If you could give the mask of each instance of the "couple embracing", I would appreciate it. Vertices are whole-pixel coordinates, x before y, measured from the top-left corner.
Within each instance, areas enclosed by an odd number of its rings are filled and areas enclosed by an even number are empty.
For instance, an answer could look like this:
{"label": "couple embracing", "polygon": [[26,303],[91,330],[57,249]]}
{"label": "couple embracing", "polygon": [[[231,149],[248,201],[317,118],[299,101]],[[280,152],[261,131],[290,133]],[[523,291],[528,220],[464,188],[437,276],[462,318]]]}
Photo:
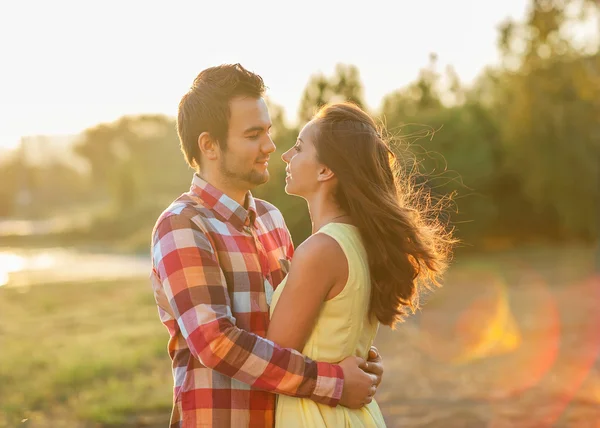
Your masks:
{"label": "couple embracing", "polygon": [[372,344],[380,324],[391,326],[403,316],[405,308],[414,306],[420,283],[435,280],[445,269],[452,240],[439,224],[427,220],[416,207],[408,205],[410,186],[399,180],[397,159],[371,117],[355,105],[344,103],[325,105],[299,133],[296,144],[281,156],[286,165],[285,192],[306,199],[313,227],[312,235],[295,250],[281,211],[268,202],[253,197],[251,190],[269,180],[268,163],[280,161],[271,156],[276,147],[270,135],[271,122],[264,96],[265,88],[262,78],[237,64],[209,68],[201,72],[179,104],[177,124],[182,151],[189,165],[195,169],[190,190],[174,201],[159,217],[152,234],[152,283],[159,314],[170,335],[168,346],[174,379],[174,398],[170,427],[381,427],[386,425],[374,396],[383,374],[382,359]]}

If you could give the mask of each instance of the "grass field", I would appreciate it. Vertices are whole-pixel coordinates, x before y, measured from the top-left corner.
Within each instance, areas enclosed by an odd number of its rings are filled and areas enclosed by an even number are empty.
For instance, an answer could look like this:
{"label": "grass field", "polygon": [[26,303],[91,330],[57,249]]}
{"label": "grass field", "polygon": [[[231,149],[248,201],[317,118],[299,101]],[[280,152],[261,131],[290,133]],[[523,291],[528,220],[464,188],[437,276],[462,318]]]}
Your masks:
{"label": "grass field", "polygon": [[[600,282],[593,275],[593,251],[589,248],[523,250],[459,258],[449,273],[444,288],[425,298],[422,310],[394,331],[382,326],[376,342],[384,358],[386,374],[377,396],[389,427],[543,427],[600,427]],[[63,284],[25,288],[0,288],[0,427],[166,427],[170,410],[172,381],[166,348],[167,332],[159,322],[148,282],[144,279],[131,281]]]}
{"label": "grass field", "polygon": [[147,281],[83,283],[33,287],[29,289],[0,289],[0,426],[64,427],[95,426],[143,426],[147,421],[152,426],[164,426],[168,423],[172,383],[169,358],[166,352],[167,332],[159,322],[152,295]]}

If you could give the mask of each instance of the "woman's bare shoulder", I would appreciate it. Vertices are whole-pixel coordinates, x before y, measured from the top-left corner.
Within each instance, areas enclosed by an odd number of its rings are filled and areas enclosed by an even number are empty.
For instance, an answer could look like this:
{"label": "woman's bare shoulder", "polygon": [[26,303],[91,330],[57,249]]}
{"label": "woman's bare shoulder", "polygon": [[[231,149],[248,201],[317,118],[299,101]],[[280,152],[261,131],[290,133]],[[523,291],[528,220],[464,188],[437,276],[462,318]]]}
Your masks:
{"label": "woman's bare shoulder", "polygon": [[335,276],[340,273],[344,273],[347,268],[347,264],[345,255],[339,243],[332,237],[323,233],[316,233],[307,238],[295,251],[292,261],[292,269],[303,269],[310,268],[323,269],[322,274],[331,274]]}

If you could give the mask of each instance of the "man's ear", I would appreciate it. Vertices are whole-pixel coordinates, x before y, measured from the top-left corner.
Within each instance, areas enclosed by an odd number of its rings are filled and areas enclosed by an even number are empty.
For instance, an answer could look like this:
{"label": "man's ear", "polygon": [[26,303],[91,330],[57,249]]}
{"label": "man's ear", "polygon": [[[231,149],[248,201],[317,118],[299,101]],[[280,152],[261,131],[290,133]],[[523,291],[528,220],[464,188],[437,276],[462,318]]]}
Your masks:
{"label": "man's ear", "polygon": [[323,165],[322,165],[319,170],[317,180],[323,182],[330,180],[336,177],[332,170],[327,167]]}
{"label": "man's ear", "polygon": [[198,147],[200,151],[202,157],[210,160],[214,160],[218,158],[219,150],[219,146],[217,141],[207,132],[204,132],[199,135],[198,140]]}

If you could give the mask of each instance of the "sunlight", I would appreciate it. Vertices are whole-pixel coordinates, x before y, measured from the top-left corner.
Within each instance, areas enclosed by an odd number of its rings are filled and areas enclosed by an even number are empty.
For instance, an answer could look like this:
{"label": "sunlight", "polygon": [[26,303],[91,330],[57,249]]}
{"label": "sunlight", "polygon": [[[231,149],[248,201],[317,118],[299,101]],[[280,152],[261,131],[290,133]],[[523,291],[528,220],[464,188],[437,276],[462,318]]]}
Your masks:
{"label": "sunlight", "polygon": [[63,248],[47,248],[49,249],[25,251],[19,254],[10,251],[0,252],[0,286],[15,287],[79,281],[88,281],[99,279],[139,278],[147,276],[150,268],[148,260],[143,257],[106,254],[83,253]]}
{"label": "sunlight", "polygon": [[0,135],[0,150],[6,149],[7,150],[11,150],[15,149],[19,146],[20,142],[20,137],[11,135],[9,136],[4,135]]}
{"label": "sunlight", "polygon": [[[296,8],[294,26],[286,19],[269,19],[269,25],[257,27],[242,39],[230,31],[211,41],[210,45],[196,43],[196,16],[227,16],[230,28],[244,28],[248,21],[264,19],[263,13],[249,8],[232,16],[224,3],[183,1],[168,7],[151,7],[145,2],[137,0],[122,4],[116,17],[111,7],[94,6],[95,21],[71,18],[87,12],[75,2],[69,2],[69,14],[56,14],[54,7],[39,3],[34,17],[24,4],[14,3],[10,12],[19,19],[11,19],[0,25],[0,36],[10,41],[11,33],[21,35],[3,54],[3,63],[17,63],[19,67],[6,67],[0,85],[0,111],[4,132],[21,135],[77,133],[89,126],[127,114],[150,112],[175,113],[177,102],[201,69],[225,62],[240,62],[266,79],[272,98],[284,107],[286,117],[294,122],[304,86],[315,71],[331,72],[338,62],[353,63],[361,69],[367,104],[376,109],[386,93],[413,80],[433,49],[440,55],[440,68],[452,63],[464,81],[472,81],[486,65],[497,60],[495,25],[507,15],[517,18],[524,14],[525,6],[522,0],[509,0],[491,5],[463,0],[451,3],[438,2],[435,14],[431,14],[427,4],[418,2],[406,3],[371,2],[372,8],[363,10],[367,16],[355,16],[364,32],[348,32],[344,43],[334,49],[317,49],[299,59],[306,46],[319,45],[321,35],[303,30],[295,24],[314,20],[313,8],[317,7],[323,15],[337,16],[339,5],[321,2]],[[364,34],[378,33],[377,40],[412,40],[402,46],[402,61],[390,54],[384,43],[369,43],[369,50],[355,49],[364,42]],[[453,30],[457,23],[446,18],[461,8],[469,13],[459,15],[469,27],[469,32],[479,36],[469,40],[469,50],[455,49],[464,43],[460,33]],[[284,49],[277,48],[277,55],[256,55],[255,48],[272,39],[274,34],[286,34]],[[428,26],[437,30],[412,37],[422,26],[421,19],[410,19],[401,26],[396,25],[397,16],[427,17]],[[216,20],[207,20],[202,26],[209,35],[219,33],[221,24]],[[279,2],[268,0],[264,7],[270,17],[279,8]],[[157,59],[178,57],[178,67]],[[37,75],[40,64],[52,64],[45,68],[43,81]],[[0,147],[15,147],[13,143],[0,138]],[[78,42],[87,47],[74,53],[73,44]],[[23,22],[37,31],[22,32]],[[137,19],[140,8],[144,8],[145,20]],[[134,61],[130,50],[133,43],[137,48]],[[35,103],[22,94],[35,94]],[[157,21],[164,30],[156,33]],[[111,22],[110,31],[105,31],[106,22]],[[478,19],[469,20],[470,13]]]}
{"label": "sunlight", "polygon": [[0,286],[3,286],[9,283],[10,276],[9,274],[13,272],[17,272],[25,268],[25,260],[24,258],[12,253],[0,253]]}

